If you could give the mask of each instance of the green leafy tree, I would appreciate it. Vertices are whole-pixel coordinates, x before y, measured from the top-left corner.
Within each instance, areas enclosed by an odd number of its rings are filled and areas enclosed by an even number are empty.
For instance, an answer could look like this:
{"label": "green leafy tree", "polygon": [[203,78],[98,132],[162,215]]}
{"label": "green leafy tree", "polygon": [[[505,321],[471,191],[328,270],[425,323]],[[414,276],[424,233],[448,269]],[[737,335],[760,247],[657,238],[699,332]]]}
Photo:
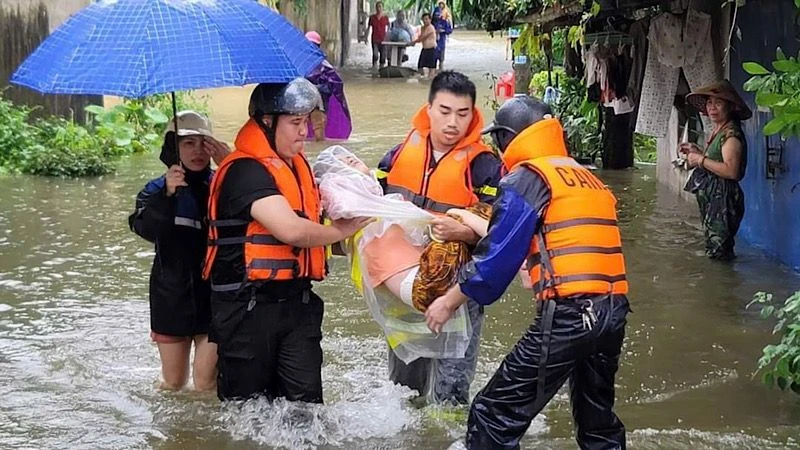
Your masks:
{"label": "green leafy tree", "polygon": [[773,115],[772,119],[766,123],[763,129],[764,134],[769,135],[779,134],[786,138],[791,137],[800,137],[800,54],[796,57],[787,57],[779,47],[776,52],[776,59],[772,62],[773,72],[756,62],[747,62],[743,64],[744,71],[753,76],[744,84],[745,91],[756,92],[756,105],[769,108]]}
{"label": "green leafy tree", "polygon": [[[776,57],[772,64],[773,71],[756,62],[744,62],[743,69],[752,77],[743,85],[746,91],[754,92],[757,105],[768,108],[774,117],[764,125],[763,132],[766,136],[780,134],[783,138],[800,137],[800,53],[795,57],[786,55],[780,48],[776,49]],[[800,396],[800,291],[797,291],[781,304],[774,303],[772,294],[759,292],[748,306],[761,305],[761,317],[778,319],[772,333],[780,336],[780,342],[776,345],[764,346],[762,357],[758,360],[758,370],[762,375],[762,381],[770,387],[775,386],[782,390],[790,390]],[[794,0],[795,6],[800,10],[800,0]]]}

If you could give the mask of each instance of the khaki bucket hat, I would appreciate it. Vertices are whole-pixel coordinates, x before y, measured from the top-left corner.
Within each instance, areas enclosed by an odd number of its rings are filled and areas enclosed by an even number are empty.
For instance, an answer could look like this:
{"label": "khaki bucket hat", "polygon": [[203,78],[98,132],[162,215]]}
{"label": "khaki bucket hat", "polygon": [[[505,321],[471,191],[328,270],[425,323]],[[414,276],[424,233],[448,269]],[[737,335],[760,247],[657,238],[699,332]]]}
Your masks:
{"label": "khaki bucket hat", "polygon": [[[211,122],[201,114],[197,112],[189,110],[185,110],[177,113],[178,131],[178,136],[187,136],[194,135],[213,136]],[[175,120],[171,118],[167,127],[166,132],[175,132]]]}

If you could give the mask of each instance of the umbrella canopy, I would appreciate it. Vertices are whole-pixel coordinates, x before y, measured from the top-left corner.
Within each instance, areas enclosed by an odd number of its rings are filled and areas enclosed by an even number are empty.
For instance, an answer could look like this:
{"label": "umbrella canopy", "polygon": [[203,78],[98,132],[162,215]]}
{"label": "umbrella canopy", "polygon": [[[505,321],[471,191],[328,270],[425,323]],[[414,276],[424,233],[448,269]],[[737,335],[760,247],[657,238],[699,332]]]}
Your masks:
{"label": "umbrella canopy", "polygon": [[270,82],[287,82],[306,75],[324,60],[322,52],[305,38],[303,33],[277,13],[253,0],[102,0],[81,10],[53,32],[22,64],[12,76],[11,82],[43,93],[112,95],[133,98],[175,91]]}

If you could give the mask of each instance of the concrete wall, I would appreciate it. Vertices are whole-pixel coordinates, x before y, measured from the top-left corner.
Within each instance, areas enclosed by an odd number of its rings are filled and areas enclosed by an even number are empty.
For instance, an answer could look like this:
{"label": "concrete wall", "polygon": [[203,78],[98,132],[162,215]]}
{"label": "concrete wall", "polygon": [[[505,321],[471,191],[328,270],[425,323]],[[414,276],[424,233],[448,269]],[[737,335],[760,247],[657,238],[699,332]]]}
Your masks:
{"label": "concrete wall", "polygon": [[[748,163],[746,175],[742,182],[746,203],[746,213],[738,236],[795,269],[800,270],[800,143],[796,138],[785,142],[783,153],[785,170],[774,179],[768,179],[766,175],[767,150],[762,128],[772,117],[770,112],[756,112],[753,118],[743,123],[748,145]],[[771,67],[776,47],[780,46],[787,55],[796,55],[799,49],[800,27],[795,21],[798,11],[791,0],[750,0],[739,11],[737,23],[741,30],[742,40],[736,42],[731,55],[731,82],[739,89],[749,77],[741,68],[744,61],[756,61],[767,67]],[[756,111],[753,94],[740,91],[752,109]],[[780,140],[770,137],[770,146],[780,145]]]}
{"label": "concrete wall", "polygon": [[[280,1],[279,12],[296,26],[305,32],[312,30],[318,31],[323,39],[322,49],[326,52],[328,61],[334,65],[341,65],[343,53],[348,54],[349,42],[343,42],[342,37],[343,33],[342,14],[342,0],[305,0],[306,10],[304,14],[298,13],[295,8],[294,0]],[[343,52],[343,46],[347,47]]]}
{"label": "concrete wall", "polygon": [[[10,76],[19,65],[56,27],[81,8],[89,4],[91,0],[1,0],[0,5],[0,88],[7,86]],[[19,104],[38,105],[45,107],[36,114],[54,114],[73,118],[79,122],[84,120],[83,108],[90,103],[101,103],[102,99],[98,97],[50,95],[44,96],[24,88],[13,87],[4,92],[4,96]]]}
{"label": "concrete wall", "polygon": [[340,65],[347,65],[350,61],[350,48],[353,42],[358,40],[358,0],[343,0],[342,14],[342,26],[343,30],[342,35],[342,55]]}
{"label": "concrete wall", "polygon": [[20,7],[23,10],[37,7],[41,3],[47,7],[50,27],[50,31],[54,30],[57,26],[64,22],[67,18],[85,6],[91,3],[91,0],[1,0],[0,7],[8,9]]}
{"label": "concrete wall", "polygon": [[657,164],[656,171],[658,181],[666,186],[674,193],[687,201],[694,201],[694,195],[684,191],[683,188],[691,172],[680,168],[676,168],[671,162],[677,158],[677,148],[680,143],[678,110],[673,107],[668,125],[669,134],[664,138],[657,139]]}

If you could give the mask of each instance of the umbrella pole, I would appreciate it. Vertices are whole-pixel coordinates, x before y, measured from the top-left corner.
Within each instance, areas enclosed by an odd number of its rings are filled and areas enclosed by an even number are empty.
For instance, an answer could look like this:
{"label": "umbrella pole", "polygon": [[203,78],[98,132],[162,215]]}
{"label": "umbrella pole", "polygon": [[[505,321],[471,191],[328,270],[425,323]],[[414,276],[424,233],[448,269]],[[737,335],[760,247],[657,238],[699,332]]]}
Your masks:
{"label": "umbrella pole", "polygon": [[[172,90],[171,95],[173,114],[173,120],[175,132],[174,135],[174,143],[176,155],[177,164],[182,168],[184,168],[180,156],[178,128],[177,105],[176,101],[175,92]],[[176,188],[175,195],[177,196],[181,195],[185,188],[184,186],[179,186]]]}
{"label": "umbrella pole", "polygon": [[175,133],[174,134],[174,143],[176,155],[176,159],[182,168],[182,163],[180,159],[179,143],[178,130],[177,105],[175,93],[173,90],[171,93],[171,98],[173,113],[173,120]]}

